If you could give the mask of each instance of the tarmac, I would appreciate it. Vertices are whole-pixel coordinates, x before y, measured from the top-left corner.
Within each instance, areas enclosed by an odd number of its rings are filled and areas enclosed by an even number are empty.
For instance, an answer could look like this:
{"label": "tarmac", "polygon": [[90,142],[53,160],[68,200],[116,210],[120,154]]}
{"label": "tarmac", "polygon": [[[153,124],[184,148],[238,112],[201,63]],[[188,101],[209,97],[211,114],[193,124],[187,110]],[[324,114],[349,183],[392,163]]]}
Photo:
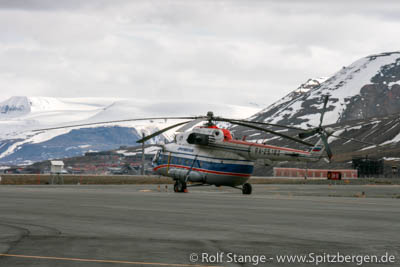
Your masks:
{"label": "tarmac", "polygon": [[[389,255],[394,262],[386,264],[368,263],[362,266],[400,266],[400,186],[334,185],[253,185],[253,195],[242,195],[240,191],[232,188],[200,187],[189,188],[189,193],[172,193],[172,186],[144,185],[50,185],[22,186],[2,185],[0,189],[0,266],[191,266],[256,266],[255,261],[265,257],[266,263],[259,262],[258,266],[361,266],[357,263],[315,263],[317,256],[335,255],[378,256]],[[309,263],[279,263],[277,257],[286,255],[307,255]]]}

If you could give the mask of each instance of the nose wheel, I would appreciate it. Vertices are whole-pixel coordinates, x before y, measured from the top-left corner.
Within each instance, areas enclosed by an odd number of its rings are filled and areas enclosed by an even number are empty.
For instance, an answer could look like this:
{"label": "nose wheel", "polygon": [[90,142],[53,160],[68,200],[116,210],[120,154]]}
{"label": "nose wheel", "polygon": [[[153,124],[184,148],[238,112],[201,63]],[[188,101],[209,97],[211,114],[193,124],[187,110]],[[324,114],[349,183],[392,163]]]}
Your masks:
{"label": "nose wheel", "polygon": [[187,187],[186,183],[179,180],[176,180],[175,184],[174,185],[174,191],[177,192],[185,192],[187,188]]}
{"label": "nose wheel", "polygon": [[244,185],[243,183],[242,189],[242,193],[246,195],[250,195],[252,192],[252,188],[251,184],[247,183],[245,183]]}

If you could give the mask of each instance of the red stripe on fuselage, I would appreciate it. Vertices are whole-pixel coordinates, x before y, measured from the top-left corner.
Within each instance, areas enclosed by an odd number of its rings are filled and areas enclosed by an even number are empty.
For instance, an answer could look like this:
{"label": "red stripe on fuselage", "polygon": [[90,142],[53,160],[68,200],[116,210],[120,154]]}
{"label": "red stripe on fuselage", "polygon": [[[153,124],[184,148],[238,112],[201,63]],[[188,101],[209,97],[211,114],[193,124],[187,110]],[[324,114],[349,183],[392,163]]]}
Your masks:
{"label": "red stripe on fuselage", "polygon": [[[237,176],[242,177],[249,177],[252,175],[250,174],[235,173],[225,172],[213,171],[209,170],[194,168],[191,169],[194,171],[216,174],[221,175]],[[165,164],[161,165],[160,165],[154,168],[154,172],[155,171],[162,168],[175,168],[190,169],[190,167],[181,165]]]}
{"label": "red stripe on fuselage", "polygon": [[236,144],[250,146],[255,146],[265,148],[273,149],[299,153],[304,154],[310,154],[309,152],[301,150],[291,149],[292,148],[278,147],[269,145],[259,144],[251,142],[242,141],[238,140],[229,140],[223,142]]}

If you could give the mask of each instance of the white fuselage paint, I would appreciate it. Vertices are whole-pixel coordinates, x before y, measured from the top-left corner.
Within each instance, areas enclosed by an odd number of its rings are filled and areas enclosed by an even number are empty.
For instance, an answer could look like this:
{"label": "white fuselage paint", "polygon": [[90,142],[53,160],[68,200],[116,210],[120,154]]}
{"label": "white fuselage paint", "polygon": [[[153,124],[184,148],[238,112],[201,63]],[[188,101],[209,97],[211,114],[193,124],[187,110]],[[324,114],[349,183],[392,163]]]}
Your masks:
{"label": "white fuselage paint", "polygon": [[[192,131],[178,134],[175,139],[175,143],[166,144],[155,157],[153,161],[154,170],[161,175],[169,176],[176,180],[178,179],[188,181],[199,182],[207,184],[234,186],[242,185],[249,179],[253,171],[255,160],[276,161],[316,161],[320,159],[323,150],[319,141],[311,152],[243,141],[234,140],[226,135],[226,130],[215,128],[211,128],[197,127]],[[209,136],[210,143],[206,145],[198,145],[190,144],[186,141],[191,133],[197,133]]]}

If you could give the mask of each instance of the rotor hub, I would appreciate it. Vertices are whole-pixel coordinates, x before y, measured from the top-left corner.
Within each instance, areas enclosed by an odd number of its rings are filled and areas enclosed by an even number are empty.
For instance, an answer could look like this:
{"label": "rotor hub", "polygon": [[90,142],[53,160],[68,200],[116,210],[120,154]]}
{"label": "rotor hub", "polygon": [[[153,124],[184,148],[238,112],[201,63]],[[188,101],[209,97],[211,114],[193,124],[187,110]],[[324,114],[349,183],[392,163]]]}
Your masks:
{"label": "rotor hub", "polygon": [[214,119],[214,115],[212,111],[208,111],[206,117],[207,115],[207,119],[208,121],[207,126],[211,126],[215,124],[213,123]]}

